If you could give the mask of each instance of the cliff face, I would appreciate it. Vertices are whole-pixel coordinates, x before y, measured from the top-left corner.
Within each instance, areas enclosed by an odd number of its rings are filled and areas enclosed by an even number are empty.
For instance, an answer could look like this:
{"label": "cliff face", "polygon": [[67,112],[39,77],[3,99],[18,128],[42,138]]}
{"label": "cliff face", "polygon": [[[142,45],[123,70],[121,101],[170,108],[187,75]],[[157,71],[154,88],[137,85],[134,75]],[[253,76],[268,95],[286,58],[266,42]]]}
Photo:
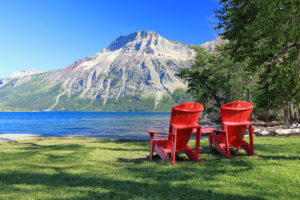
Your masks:
{"label": "cliff face", "polygon": [[141,94],[146,97],[149,96],[155,97],[157,103],[164,93],[171,93],[177,88],[185,88],[185,85],[174,74],[182,67],[189,67],[193,64],[193,60],[195,53],[191,50],[190,46],[179,43],[171,42],[154,32],[146,31],[139,31],[126,36],[121,36],[114,41],[105,49],[92,56],[79,60],[62,70],[53,75],[50,79],[55,79],[55,82],[62,82],[62,87],[70,97],[80,92],[80,97],[91,99],[102,98],[105,104],[107,100],[114,97],[118,99],[123,96]]}
{"label": "cliff face", "polygon": [[[135,103],[146,101],[155,109],[161,101],[165,101],[165,95],[172,96],[177,88],[186,88],[186,85],[174,75],[181,68],[191,67],[194,61],[195,54],[190,45],[186,45],[178,42],[170,41],[151,31],[140,31],[124,36],[120,36],[107,47],[94,55],[80,59],[63,69],[14,79],[8,84],[0,89],[0,105],[4,106],[44,110],[58,110],[71,109],[76,105],[84,109],[87,104],[97,107],[102,107],[106,105],[112,105],[117,106],[124,101]],[[8,100],[14,96],[27,101],[32,98],[34,102],[23,103],[14,99]],[[68,104],[74,104],[73,107],[68,107]]]}

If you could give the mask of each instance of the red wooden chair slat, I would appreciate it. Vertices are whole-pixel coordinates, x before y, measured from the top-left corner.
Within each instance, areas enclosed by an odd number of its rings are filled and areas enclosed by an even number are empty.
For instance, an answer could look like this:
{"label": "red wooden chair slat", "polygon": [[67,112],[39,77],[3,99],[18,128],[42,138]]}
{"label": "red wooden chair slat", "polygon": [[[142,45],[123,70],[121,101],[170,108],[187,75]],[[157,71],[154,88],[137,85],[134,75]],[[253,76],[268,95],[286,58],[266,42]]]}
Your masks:
{"label": "red wooden chair slat", "polygon": [[[199,154],[200,141],[201,133],[201,126],[197,123],[202,111],[203,111],[203,107],[200,103],[194,102],[190,102],[186,103],[180,104],[172,108],[171,116],[169,129],[168,138],[162,139],[156,139],[154,135],[159,133],[150,130],[146,130],[150,135],[150,160],[152,160],[153,154],[154,149],[162,159],[165,160],[169,158],[169,153],[171,153],[171,157],[170,160],[173,165],[175,165],[175,152],[185,152],[188,157],[192,160],[196,161],[200,161]],[[191,147],[187,145],[193,132],[195,128],[197,129],[196,138],[197,136],[195,152]]]}
{"label": "red wooden chair slat", "polygon": [[[224,105],[220,107],[221,118],[222,126],[222,130],[223,130],[222,134],[214,135],[209,135],[210,145],[215,144],[214,145],[219,152],[226,157],[231,158],[229,148],[234,147],[238,149],[241,147],[250,155],[257,155],[254,153],[253,140],[253,129],[251,121],[249,119],[253,109],[253,105],[251,103],[243,101],[236,101]],[[244,140],[244,137],[247,127],[249,131],[249,135],[250,145]]]}

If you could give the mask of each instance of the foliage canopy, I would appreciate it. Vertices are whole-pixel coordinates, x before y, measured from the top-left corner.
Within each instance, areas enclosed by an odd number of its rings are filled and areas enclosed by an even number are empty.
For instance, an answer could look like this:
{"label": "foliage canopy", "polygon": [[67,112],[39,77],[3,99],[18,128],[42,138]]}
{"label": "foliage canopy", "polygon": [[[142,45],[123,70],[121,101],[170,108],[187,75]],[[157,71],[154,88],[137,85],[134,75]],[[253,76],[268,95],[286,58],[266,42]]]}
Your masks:
{"label": "foliage canopy", "polygon": [[244,64],[235,62],[229,53],[221,46],[218,48],[218,52],[215,53],[211,52],[207,52],[203,47],[198,46],[194,48],[197,53],[195,63],[191,69],[187,68],[182,68],[177,76],[184,80],[188,83],[188,90],[193,96],[197,100],[205,105],[211,100],[213,100],[216,106],[219,107],[223,104],[230,101],[237,100],[249,100],[250,96],[251,84],[255,79],[246,69]]}
{"label": "foliage canopy", "polygon": [[258,95],[256,99],[259,106],[269,109],[272,108],[280,108],[289,102],[293,102],[299,104],[300,83],[299,74],[300,68],[299,64],[300,36],[300,1],[296,0],[251,0],[221,0],[222,9],[215,11],[220,23],[216,28],[224,31],[221,34],[223,38],[229,40],[228,49],[230,53],[236,61],[243,61],[247,59],[251,70],[260,72],[260,86]]}
{"label": "foliage canopy", "polygon": [[229,42],[219,49],[217,53],[209,53],[199,47],[195,48],[197,54],[195,64],[192,69],[183,69],[177,75],[189,83],[189,91],[200,101],[206,103],[211,99],[215,101],[218,107],[223,103],[234,100],[246,100],[253,101],[257,107],[267,112],[270,110],[278,110],[284,108],[286,114],[292,116],[291,111],[293,105],[298,107],[298,120],[300,120],[300,39],[300,0],[220,0],[221,9],[216,11],[216,15],[219,20],[217,28],[223,32],[219,35]]}

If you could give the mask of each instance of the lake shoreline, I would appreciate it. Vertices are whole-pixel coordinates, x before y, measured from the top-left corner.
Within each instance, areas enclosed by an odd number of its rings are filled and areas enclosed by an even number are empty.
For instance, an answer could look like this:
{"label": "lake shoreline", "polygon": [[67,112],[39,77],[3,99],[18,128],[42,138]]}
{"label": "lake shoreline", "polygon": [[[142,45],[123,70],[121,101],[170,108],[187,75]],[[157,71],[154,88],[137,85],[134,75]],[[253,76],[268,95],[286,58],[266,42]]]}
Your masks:
{"label": "lake shoreline", "polygon": [[120,138],[120,136],[112,136],[108,137],[96,135],[82,135],[84,134],[77,135],[73,135],[53,134],[28,134],[11,133],[7,134],[0,134],[0,143],[7,142],[13,142],[18,141],[35,139],[40,138],[61,138],[80,139],[97,139],[112,140],[131,141],[146,141],[149,139],[140,138],[126,137]]}
{"label": "lake shoreline", "polygon": [[[88,135],[80,134],[76,135],[52,134],[28,134],[14,133],[11,133],[7,134],[0,134],[0,143],[7,142],[11,142],[41,138],[67,138],[74,139],[72,138],[81,139],[100,139],[111,140],[132,141],[145,141],[149,140],[145,138],[142,139],[140,138],[128,137],[120,138],[120,136],[115,136],[111,135],[106,137],[105,136],[95,135]],[[254,135],[258,137],[300,137],[300,130],[298,126],[294,127],[296,128],[290,128],[282,129],[282,127],[279,128],[281,129],[272,129],[268,128],[268,129],[265,128],[259,129],[255,127]],[[201,139],[207,139],[207,138],[206,134],[204,134]]]}

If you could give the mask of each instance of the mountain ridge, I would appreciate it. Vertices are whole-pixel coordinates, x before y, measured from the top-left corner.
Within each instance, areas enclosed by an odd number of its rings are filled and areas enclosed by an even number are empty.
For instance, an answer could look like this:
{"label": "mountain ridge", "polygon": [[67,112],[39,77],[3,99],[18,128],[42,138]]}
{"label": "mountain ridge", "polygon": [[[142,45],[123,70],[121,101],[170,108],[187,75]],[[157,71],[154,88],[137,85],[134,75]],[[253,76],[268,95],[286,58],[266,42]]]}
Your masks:
{"label": "mountain ridge", "polygon": [[[182,91],[186,90],[186,85],[174,75],[183,67],[191,67],[194,61],[195,53],[191,46],[177,42],[170,41],[153,31],[138,31],[125,36],[121,36],[114,40],[107,48],[102,50],[91,56],[79,59],[70,65],[62,69],[24,77],[16,79],[0,89],[0,106],[15,107],[28,109],[47,110],[72,110],[79,106],[83,109],[99,110],[163,110],[161,106],[170,108],[170,105],[181,102],[173,100],[175,92],[176,99],[183,101],[192,99]],[[26,100],[35,97],[40,100],[33,103]],[[17,100],[15,98],[25,99],[27,104]],[[33,88],[28,92],[26,88]],[[179,93],[184,97],[178,97]],[[133,105],[138,105],[136,109]],[[16,92],[20,90],[19,94]]]}

